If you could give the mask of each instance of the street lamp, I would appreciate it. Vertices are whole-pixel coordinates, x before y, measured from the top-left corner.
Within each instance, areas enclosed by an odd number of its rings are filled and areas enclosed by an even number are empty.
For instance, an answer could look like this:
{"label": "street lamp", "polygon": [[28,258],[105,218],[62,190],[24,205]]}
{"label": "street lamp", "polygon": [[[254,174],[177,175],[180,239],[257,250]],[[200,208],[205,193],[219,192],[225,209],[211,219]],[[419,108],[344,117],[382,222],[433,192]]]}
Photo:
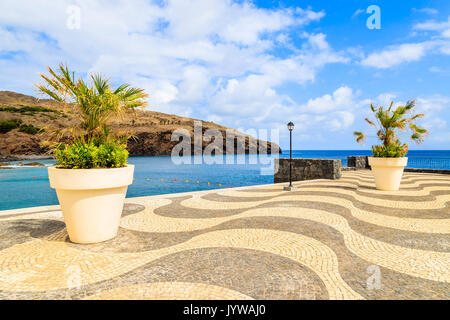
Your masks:
{"label": "street lamp", "polygon": [[289,186],[284,188],[285,191],[291,191],[295,190],[295,189],[292,184],[292,132],[295,126],[294,123],[290,122],[287,125],[287,127],[290,133],[290,151],[289,170]]}

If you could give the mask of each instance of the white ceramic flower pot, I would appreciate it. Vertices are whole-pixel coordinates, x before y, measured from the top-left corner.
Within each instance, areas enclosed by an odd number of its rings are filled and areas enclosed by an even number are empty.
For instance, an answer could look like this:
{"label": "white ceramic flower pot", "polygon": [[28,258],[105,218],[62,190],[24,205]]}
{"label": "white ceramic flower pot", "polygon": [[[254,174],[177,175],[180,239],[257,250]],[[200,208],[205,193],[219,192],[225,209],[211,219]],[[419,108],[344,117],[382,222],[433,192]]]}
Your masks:
{"label": "white ceramic flower pot", "polygon": [[122,168],[98,169],[61,169],[54,167],[48,167],[50,186],[56,190],[58,198],[63,214],[69,236],[72,242],[85,244],[101,242],[114,238],[117,234],[118,229],[128,185],[132,184],[134,169],[133,164]]}
{"label": "white ceramic flower pot", "polygon": [[375,180],[377,189],[387,191],[395,191],[399,190],[400,185],[404,169],[409,159],[405,157],[401,158],[387,158],[369,157],[369,164],[371,167]]}

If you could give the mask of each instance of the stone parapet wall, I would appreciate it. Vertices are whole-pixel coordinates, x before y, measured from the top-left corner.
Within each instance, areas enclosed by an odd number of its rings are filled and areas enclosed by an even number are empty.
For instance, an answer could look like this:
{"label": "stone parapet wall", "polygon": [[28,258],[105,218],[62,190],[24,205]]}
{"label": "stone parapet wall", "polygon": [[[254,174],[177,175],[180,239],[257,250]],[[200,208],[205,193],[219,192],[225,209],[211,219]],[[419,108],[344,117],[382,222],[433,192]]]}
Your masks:
{"label": "stone parapet wall", "polygon": [[348,162],[348,167],[353,167],[359,169],[368,169],[370,168],[368,158],[368,156],[350,156],[347,158]]}
{"label": "stone parapet wall", "polygon": [[[292,161],[292,181],[300,181],[318,179],[339,179],[341,176],[341,160],[318,159],[298,158],[294,158]],[[289,182],[289,159],[275,159],[275,166],[274,183]]]}

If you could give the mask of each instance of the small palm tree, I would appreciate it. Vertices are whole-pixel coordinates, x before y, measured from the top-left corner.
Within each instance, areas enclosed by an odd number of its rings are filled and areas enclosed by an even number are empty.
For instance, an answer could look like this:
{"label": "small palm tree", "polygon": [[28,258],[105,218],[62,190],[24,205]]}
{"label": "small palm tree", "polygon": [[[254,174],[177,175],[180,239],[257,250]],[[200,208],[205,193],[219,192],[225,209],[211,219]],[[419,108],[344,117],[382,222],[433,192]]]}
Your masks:
{"label": "small palm tree", "polygon": [[[425,137],[429,132],[425,129],[414,124],[416,120],[424,116],[423,114],[409,115],[412,113],[415,106],[415,100],[409,100],[405,106],[399,106],[394,110],[392,110],[394,104],[393,100],[388,108],[384,109],[381,105],[378,109],[371,104],[371,111],[375,114],[376,124],[368,118],[365,119],[368,124],[374,127],[378,127],[377,138],[382,141],[382,145],[376,145],[372,147],[372,150],[374,157],[402,157],[406,155],[409,147],[407,143],[402,144],[398,137],[398,131],[405,131],[408,127],[411,131],[410,139],[419,144],[423,142]],[[358,131],[353,133],[356,137],[358,143],[362,144],[367,137],[364,133]]]}
{"label": "small palm tree", "polygon": [[99,74],[90,74],[91,84],[89,85],[81,78],[75,80],[75,73],[70,71],[67,66],[60,64],[57,72],[47,66],[50,76],[40,75],[45,83],[36,85],[38,91],[54,100],[65,104],[74,107],[77,114],[79,114],[81,123],[78,127],[69,129],[75,137],[91,140],[94,139],[101,141],[109,138],[111,132],[108,125],[115,118],[122,118],[126,115],[127,111],[146,106],[145,98],[148,96],[143,89],[134,88],[127,84],[123,84],[114,89],[111,86],[109,79],[105,79]]}

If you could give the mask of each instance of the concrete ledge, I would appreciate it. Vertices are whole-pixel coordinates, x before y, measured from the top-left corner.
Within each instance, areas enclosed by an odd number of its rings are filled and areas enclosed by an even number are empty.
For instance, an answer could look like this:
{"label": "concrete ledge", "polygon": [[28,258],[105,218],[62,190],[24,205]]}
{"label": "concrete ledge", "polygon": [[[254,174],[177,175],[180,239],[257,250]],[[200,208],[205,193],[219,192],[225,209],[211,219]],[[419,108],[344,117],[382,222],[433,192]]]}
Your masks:
{"label": "concrete ledge", "polygon": [[[370,169],[370,166],[368,162],[368,156],[350,156],[346,159],[348,159],[348,167],[346,167],[342,168],[342,171],[350,171],[364,169]],[[405,168],[405,172],[427,173],[442,174],[450,174],[450,170],[446,169],[432,169],[412,168]]]}
{"label": "concrete ledge", "polygon": [[450,170],[444,169],[429,169],[411,168],[405,168],[404,171],[407,172],[425,173],[443,174],[450,174]]}
{"label": "concrete ledge", "polygon": [[342,166],[341,171],[355,171],[362,170],[364,169],[353,167],[343,167]]}
{"label": "concrete ledge", "polygon": [[[341,160],[333,159],[320,159],[298,158],[294,158],[292,161],[292,181],[300,181],[318,179],[339,179],[341,176]],[[274,183],[289,182],[289,159],[286,159],[275,159],[274,174]]]}

